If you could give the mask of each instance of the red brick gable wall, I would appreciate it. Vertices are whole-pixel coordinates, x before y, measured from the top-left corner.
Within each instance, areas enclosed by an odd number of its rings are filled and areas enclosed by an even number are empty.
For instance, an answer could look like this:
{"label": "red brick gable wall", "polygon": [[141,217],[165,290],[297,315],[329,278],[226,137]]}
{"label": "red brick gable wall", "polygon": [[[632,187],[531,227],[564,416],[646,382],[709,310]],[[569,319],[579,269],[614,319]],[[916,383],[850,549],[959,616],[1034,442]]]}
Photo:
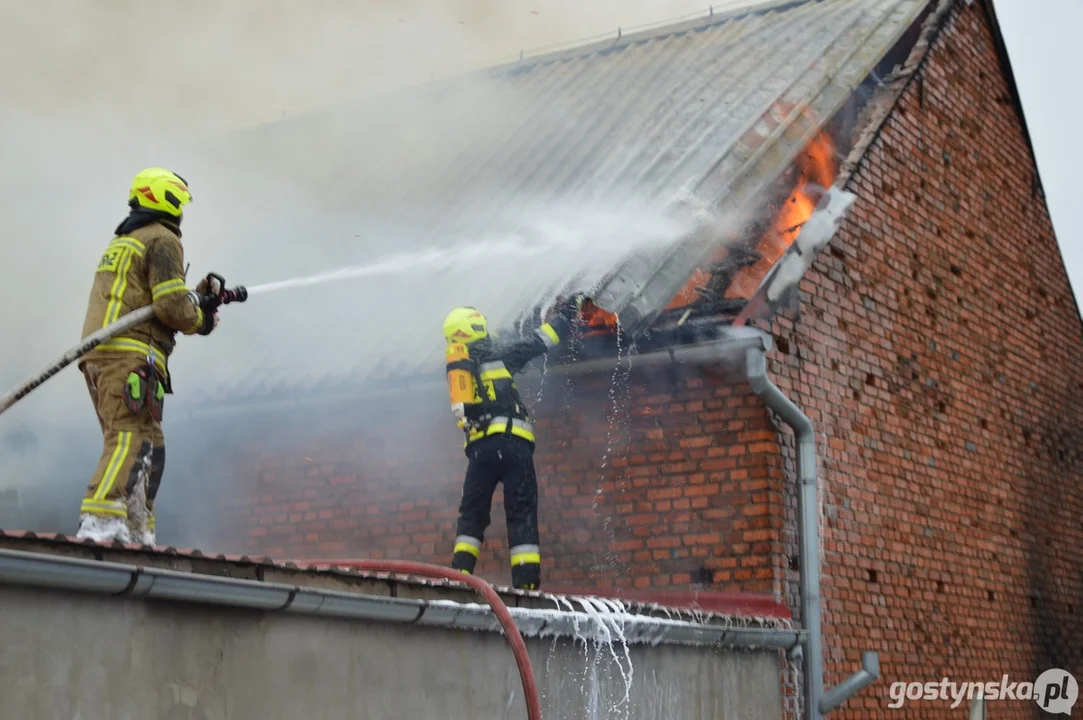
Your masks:
{"label": "red brick gable wall", "polygon": [[[781,465],[776,434],[768,427],[765,409],[745,385],[696,370],[665,365],[613,375],[612,371],[580,376],[549,375],[541,389],[522,382],[523,397],[534,406],[539,440],[535,455],[541,490],[539,520],[546,583],[590,587],[673,588],[701,582],[716,590],[778,592],[781,549]],[[361,400],[352,406],[293,412],[289,420],[277,414],[246,446],[233,449],[235,490],[225,514],[237,522],[220,538],[225,545],[278,557],[385,557],[448,564],[466,458],[442,387],[434,383],[426,392]],[[498,490],[478,572],[492,581],[510,581],[502,500]]]}
{"label": "red brick gable wall", "polygon": [[[1083,336],[1045,203],[1035,195],[1032,161],[980,3],[958,3],[917,80],[910,85],[851,184],[860,196],[843,228],[802,283],[802,314],[797,322],[781,318],[774,329],[788,351],[776,354],[769,370],[816,425],[824,490],[824,626],[829,686],[857,668],[862,650],[880,650],[884,678],[840,713],[841,718],[880,716],[892,681],[993,681],[1005,674],[1029,682],[1051,666],[1083,673]],[[948,703],[915,702],[892,712],[892,717],[947,717]],[[1036,710],[1027,702],[1008,702],[989,709],[989,717],[1030,717]],[[787,573],[791,607],[798,591],[796,572]],[[787,432],[787,475],[792,489],[792,438]]]}

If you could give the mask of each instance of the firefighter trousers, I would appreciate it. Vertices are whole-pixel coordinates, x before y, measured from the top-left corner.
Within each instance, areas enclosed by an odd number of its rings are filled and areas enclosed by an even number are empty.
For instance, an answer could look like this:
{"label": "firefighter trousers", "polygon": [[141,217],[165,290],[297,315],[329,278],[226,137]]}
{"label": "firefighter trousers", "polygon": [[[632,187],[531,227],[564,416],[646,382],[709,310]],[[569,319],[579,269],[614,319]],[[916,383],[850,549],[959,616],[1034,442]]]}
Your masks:
{"label": "firefighter trousers", "polygon": [[165,458],[164,436],[160,422],[154,419],[149,408],[145,408],[136,416],[124,401],[124,389],[129,374],[140,362],[134,358],[122,357],[88,361],[82,368],[92,403],[99,421],[103,437],[103,450],[93,476],[88,484],[81,506],[81,513],[124,518],[132,532],[155,531],[153,508],[164,470]]}
{"label": "firefighter trousers", "polygon": [[462,493],[452,565],[453,569],[468,573],[474,572],[486,530],[489,526],[493,495],[498,484],[503,483],[504,501],[513,586],[522,589],[537,589],[540,585],[540,556],[537,511],[538,488],[533,458],[534,444],[524,439],[510,435],[496,435],[475,441],[467,447],[468,465]]}

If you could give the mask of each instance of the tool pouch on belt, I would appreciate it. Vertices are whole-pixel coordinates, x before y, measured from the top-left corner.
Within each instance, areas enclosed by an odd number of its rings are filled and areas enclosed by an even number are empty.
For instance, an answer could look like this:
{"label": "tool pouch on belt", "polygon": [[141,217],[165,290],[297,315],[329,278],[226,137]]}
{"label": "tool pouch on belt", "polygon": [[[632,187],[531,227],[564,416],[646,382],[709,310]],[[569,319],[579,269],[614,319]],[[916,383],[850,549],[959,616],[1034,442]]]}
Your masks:
{"label": "tool pouch on belt", "polygon": [[126,405],[133,414],[138,415],[145,409],[149,409],[151,416],[158,422],[162,421],[165,389],[152,365],[146,364],[135,368],[129,375],[125,384],[123,396]]}

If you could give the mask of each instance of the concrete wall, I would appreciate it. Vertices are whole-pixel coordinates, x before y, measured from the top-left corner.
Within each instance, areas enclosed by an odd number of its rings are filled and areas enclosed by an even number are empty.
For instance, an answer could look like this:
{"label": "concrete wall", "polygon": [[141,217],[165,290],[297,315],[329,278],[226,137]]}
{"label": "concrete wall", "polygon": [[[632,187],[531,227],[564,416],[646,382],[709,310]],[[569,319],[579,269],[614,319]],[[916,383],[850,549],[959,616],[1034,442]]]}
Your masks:
{"label": "concrete wall", "polygon": [[[509,646],[501,635],[279,615],[199,605],[153,602],[2,586],[0,594],[0,717],[26,720],[74,718],[81,720],[204,720],[233,719],[332,720],[518,719],[526,717],[521,685]],[[564,640],[528,640],[546,720],[666,718],[670,720],[718,720],[781,717],[779,665],[777,653],[731,653],[701,648],[669,646],[632,647],[630,701],[620,705],[627,687],[618,666],[629,667],[621,649],[589,648]]]}

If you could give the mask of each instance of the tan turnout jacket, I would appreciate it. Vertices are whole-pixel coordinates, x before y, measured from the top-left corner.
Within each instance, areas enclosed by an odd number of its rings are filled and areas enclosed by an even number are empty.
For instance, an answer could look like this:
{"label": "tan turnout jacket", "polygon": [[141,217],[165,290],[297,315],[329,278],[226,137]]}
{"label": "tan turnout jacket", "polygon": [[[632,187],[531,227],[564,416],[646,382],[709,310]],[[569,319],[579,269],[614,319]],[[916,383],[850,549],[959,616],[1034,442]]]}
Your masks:
{"label": "tan turnout jacket", "polygon": [[84,357],[79,366],[89,360],[131,356],[133,368],[149,355],[169,387],[167,360],[173,351],[177,331],[189,335],[197,333],[204,324],[203,312],[190,295],[184,276],[184,251],[179,236],[162,224],[154,222],[123,236],[115,236],[101,256],[95,275],[83,328],[83,338],[114,322],[130,311],[153,304],[155,315],[152,320],[140,324],[98,346]]}

